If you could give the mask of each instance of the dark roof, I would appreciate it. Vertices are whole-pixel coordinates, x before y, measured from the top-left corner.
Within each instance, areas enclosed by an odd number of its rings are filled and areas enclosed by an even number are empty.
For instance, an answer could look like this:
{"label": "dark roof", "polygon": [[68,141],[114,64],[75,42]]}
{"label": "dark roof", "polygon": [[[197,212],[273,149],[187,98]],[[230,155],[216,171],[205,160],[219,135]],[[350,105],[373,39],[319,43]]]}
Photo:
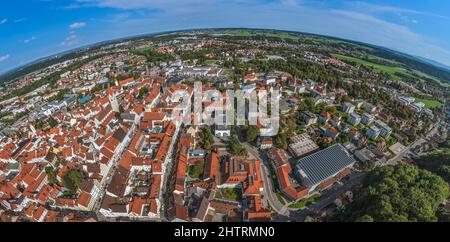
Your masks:
{"label": "dark roof", "polygon": [[107,189],[107,191],[119,197],[121,197],[123,194],[125,190],[128,177],[128,171],[124,168],[120,166],[119,166],[117,170],[115,172]]}
{"label": "dark roof", "polygon": [[314,186],[335,175],[347,167],[353,165],[355,161],[347,152],[345,148],[340,144],[336,144],[325,149],[300,159],[299,160],[296,166],[298,171],[301,175],[303,184],[309,187]]}
{"label": "dark roof", "polygon": [[114,137],[117,141],[122,142],[126,136],[126,132],[121,128],[117,129],[113,134],[113,139]]}

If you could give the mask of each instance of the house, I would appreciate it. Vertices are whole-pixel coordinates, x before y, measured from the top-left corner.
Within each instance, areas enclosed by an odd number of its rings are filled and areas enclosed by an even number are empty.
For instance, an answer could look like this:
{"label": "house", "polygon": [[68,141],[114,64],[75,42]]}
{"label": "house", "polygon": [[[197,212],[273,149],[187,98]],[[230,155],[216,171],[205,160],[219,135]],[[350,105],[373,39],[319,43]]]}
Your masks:
{"label": "house", "polygon": [[352,104],[347,102],[341,105],[342,111],[348,114],[350,114],[354,112],[355,108],[356,107]]}
{"label": "house", "polygon": [[377,138],[380,134],[380,129],[377,127],[373,125],[374,126],[372,126],[366,131],[366,135],[371,139],[373,140],[377,139]]}
{"label": "house", "polygon": [[361,116],[358,114],[354,112],[350,114],[347,119],[347,122],[355,126],[359,124],[361,121]]}
{"label": "house", "polygon": [[266,85],[270,85],[276,83],[277,77],[275,76],[267,76],[264,81],[265,86]]}
{"label": "house", "polygon": [[309,126],[313,124],[317,123],[317,116],[314,114],[308,111],[304,112],[302,112],[300,116],[301,116],[301,119],[305,122],[306,126]]}
{"label": "house", "polygon": [[415,98],[411,97],[399,97],[399,101],[402,105],[407,106],[408,106],[415,101]]}
{"label": "house", "polygon": [[205,166],[203,177],[204,180],[207,181],[213,181],[217,184],[219,184],[219,177],[220,179],[219,170],[219,160],[217,152],[213,151],[207,156]]}
{"label": "house", "polygon": [[271,162],[271,163],[275,170],[276,168],[288,163],[289,158],[288,155],[285,150],[277,148],[272,148],[267,152],[267,156]]}
{"label": "house", "polygon": [[319,121],[323,123],[327,123],[331,118],[331,114],[328,112],[322,112],[319,116]]}
{"label": "house", "polygon": [[258,79],[257,75],[255,73],[251,73],[246,75],[243,77],[243,82],[245,83],[257,81]]}
{"label": "house", "polygon": [[304,198],[308,195],[309,191],[308,187],[299,185],[294,178],[293,170],[291,164],[287,163],[276,168],[276,173],[280,189],[283,194],[292,200],[296,201],[297,200]]}
{"label": "house", "polygon": [[366,113],[362,116],[361,121],[361,123],[365,125],[371,125],[374,120],[374,116],[370,114]]}
{"label": "house", "polygon": [[362,106],[364,110],[366,110],[368,113],[372,114],[377,110],[376,106],[373,105],[373,104],[366,102],[364,102]]}
{"label": "house", "polygon": [[360,161],[363,162],[371,161],[375,161],[376,157],[376,155],[369,150],[370,149],[364,148],[359,150],[358,150],[354,152],[355,157]]}
{"label": "house", "polygon": [[227,137],[231,136],[231,127],[228,125],[215,125],[214,132],[215,136],[220,137]]}
{"label": "house", "polygon": [[339,134],[339,132],[335,129],[329,126],[324,126],[326,127],[320,127],[320,129],[325,136],[333,139],[334,140],[336,139]]}
{"label": "house", "polygon": [[294,86],[294,90],[296,93],[300,93],[300,94],[305,92],[306,90],[306,89],[305,85],[301,85],[297,84]]}
{"label": "house", "polygon": [[380,130],[380,134],[383,138],[387,138],[392,133],[392,129],[385,123],[379,120],[377,120],[376,119],[375,124]]}
{"label": "house", "polygon": [[425,104],[421,102],[416,102],[418,103],[414,103],[410,105],[410,108],[414,111],[418,113],[422,111],[422,110],[425,106]]}
{"label": "house", "polygon": [[264,149],[263,150],[272,148],[273,144],[272,137],[269,137],[263,136],[258,139],[258,144],[260,149]]}

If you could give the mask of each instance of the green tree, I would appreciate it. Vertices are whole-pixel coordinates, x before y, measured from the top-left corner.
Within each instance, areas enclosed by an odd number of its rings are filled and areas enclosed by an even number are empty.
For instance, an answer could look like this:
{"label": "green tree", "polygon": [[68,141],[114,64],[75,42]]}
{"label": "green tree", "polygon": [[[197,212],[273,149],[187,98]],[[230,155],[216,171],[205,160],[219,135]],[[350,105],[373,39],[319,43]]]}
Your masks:
{"label": "green tree", "polygon": [[364,215],[360,217],[355,220],[355,222],[374,222],[374,219],[369,215]]}
{"label": "green tree", "polygon": [[199,135],[202,141],[202,148],[206,150],[211,150],[212,148],[213,141],[213,137],[211,129],[209,126],[206,126],[202,128],[202,131]]}
{"label": "green tree", "polygon": [[278,148],[287,150],[288,147],[287,138],[286,134],[282,133],[279,133],[275,138],[274,144],[278,147]]}
{"label": "green tree", "polygon": [[448,184],[440,177],[426,170],[421,169],[413,165],[397,165],[395,166],[388,166],[378,167],[371,171],[365,179],[362,191],[355,196],[355,201],[341,214],[337,216],[338,220],[354,221],[363,216],[368,216],[372,217],[374,221],[389,222],[400,221],[438,221],[437,212],[439,207],[449,195]]}
{"label": "green tree", "polygon": [[234,135],[230,137],[230,150],[232,155],[236,155],[245,156],[247,155],[247,151],[241,144],[237,136]]}
{"label": "green tree", "polygon": [[69,190],[69,194],[71,195],[75,195],[79,186],[84,179],[85,177],[83,172],[77,169],[71,168],[62,176],[63,186]]}
{"label": "green tree", "polygon": [[48,166],[46,167],[45,168],[45,172],[46,172],[48,177],[48,181],[50,185],[57,184],[56,173],[52,167]]}
{"label": "green tree", "polygon": [[245,133],[246,141],[250,143],[254,142],[256,139],[260,134],[260,129],[259,127],[255,125],[250,125],[245,131]]}

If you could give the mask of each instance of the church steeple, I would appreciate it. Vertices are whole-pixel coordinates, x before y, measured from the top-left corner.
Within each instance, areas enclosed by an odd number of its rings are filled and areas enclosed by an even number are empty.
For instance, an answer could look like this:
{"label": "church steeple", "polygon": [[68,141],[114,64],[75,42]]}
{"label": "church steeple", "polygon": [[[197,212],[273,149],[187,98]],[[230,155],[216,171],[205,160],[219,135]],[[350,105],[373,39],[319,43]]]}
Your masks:
{"label": "church steeple", "polygon": [[107,91],[108,98],[111,106],[114,111],[116,112],[120,112],[119,105],[116,97],[116,93],[110,88],[108,88]]}

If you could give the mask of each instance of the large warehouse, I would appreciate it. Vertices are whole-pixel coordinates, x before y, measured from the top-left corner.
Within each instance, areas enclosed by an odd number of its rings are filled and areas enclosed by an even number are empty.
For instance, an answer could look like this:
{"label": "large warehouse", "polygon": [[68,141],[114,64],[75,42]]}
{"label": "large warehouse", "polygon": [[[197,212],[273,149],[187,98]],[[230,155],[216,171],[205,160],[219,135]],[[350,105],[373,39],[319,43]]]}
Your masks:
{"label": "large warehouse", "polygon": [[355,161],[354,159],[341,144],[336,144],[325,149],[300,159],[299,160],[296,166],[296,174],[304,186],[308,187],[310,193],[316,190],[323,190],[330,186],[336,181],[350,173]]}

